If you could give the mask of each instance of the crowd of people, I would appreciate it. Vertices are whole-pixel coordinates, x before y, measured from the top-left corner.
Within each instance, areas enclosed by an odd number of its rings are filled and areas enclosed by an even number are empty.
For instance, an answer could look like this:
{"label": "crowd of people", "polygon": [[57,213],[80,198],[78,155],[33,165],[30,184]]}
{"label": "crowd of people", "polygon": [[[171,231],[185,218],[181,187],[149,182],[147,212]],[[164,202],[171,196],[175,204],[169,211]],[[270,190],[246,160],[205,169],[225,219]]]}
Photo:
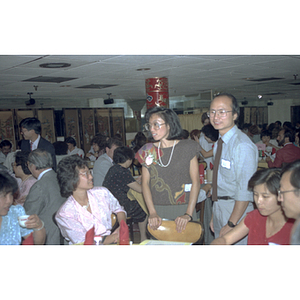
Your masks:
{"label": "crowd of people", "polygon": [[[205,244],[226,245],[300,244],[300,167],[299,122],[294,126],[289,122],[276,122],[268,125],[246,124],[239,126],[239,107],[236,99],[232,94],[223,93],[214,97],[207,112],[201,115],[203,127],[190,132],[182,128],[178,116],[171,108],[153,107],[146,112],[144,130],[137,133],[130,146],[124,145],[122,136],[107,137],[99,133],[91,140],[91,149],[86,153],[78,147],[74,136],[52,144],[41,136],[41,122],[35,118],[26,118],[19,124],[22,137],[15,152],[11,152],[12,143],[4,139],[0,144],[0,244],[35,244],[56,245],[84,243],[87,232],[93,228],[95,235],[101,235],[103,244],[118,243],[120,226],[113,229],[111,217],[115,213],[118,222],[130,220],[138,225],[141,241],[147,239],[146,225],[155,231],[165,219],[175,220],[177,232],[184,231],[188,223],[199,218],[195,208],[197,203],[204,201],[207,208],[204,227],[210,231],[213,239],[205,240]],[[206,163],[206,170],[213,173],[212,182],[200,182],[199,165],[202,161]],[[264,159],[269,166],[264,169],[258,168],[258,159]],[[18,222],[19,216],[28,218],[24,225]],[[89,166],[88,161],[93,161],[93,170]]]}

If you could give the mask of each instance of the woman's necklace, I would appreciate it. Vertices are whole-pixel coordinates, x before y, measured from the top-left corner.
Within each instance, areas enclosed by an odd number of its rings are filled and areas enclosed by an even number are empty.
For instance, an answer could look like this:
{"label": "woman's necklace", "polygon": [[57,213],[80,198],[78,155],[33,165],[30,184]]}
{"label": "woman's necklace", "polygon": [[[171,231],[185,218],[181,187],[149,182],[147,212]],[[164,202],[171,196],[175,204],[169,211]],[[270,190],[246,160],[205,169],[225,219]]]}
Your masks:
{"label": "woman's necklace", "polygon": [[158,149],[158,155],[160,163],[162,167],[168,167],[171,161],[173,154],[174,149],[176,142],[176,140],[174,140],[174,144],[173,145],[171,154],[168,162],[167,165],[164,165],[162,162],[160,155],[160,147],[161,141],[159,142]]}
{"label": "woman's necklace", "polygon": [[27,176],[22,182],[24,182],[30,178],[31,177],[33,176],[31,174]]}
{"label": "woman's necklace", "polygon": [[89,200],[87,205],[83,205],[82,207],[87,210],[90,205]]}

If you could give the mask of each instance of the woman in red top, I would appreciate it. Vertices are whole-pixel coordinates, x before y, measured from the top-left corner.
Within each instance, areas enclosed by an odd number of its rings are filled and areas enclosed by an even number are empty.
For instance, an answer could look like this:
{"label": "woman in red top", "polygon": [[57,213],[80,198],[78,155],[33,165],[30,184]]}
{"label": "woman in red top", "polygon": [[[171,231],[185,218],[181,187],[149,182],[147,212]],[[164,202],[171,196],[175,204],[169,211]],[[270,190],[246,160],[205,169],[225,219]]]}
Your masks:
{"label": "woman in red top", "polygon": [[248,233],[248,245],[273,245],[275,244],[286,245],[290,243],[290,234],[294,221],[293,219],[287,219],[283,212],[280,202],[277,201],[280,179],[280,169],[276,169],[262,169],[257,171],[251,178],[248,183],[248,189],[252,191],[254,199],[257,209],[250,212],[240,221],[236,227],[231,230],[225,235],[214,240],[211,244],[230,245],[235,243],[246,236]]}

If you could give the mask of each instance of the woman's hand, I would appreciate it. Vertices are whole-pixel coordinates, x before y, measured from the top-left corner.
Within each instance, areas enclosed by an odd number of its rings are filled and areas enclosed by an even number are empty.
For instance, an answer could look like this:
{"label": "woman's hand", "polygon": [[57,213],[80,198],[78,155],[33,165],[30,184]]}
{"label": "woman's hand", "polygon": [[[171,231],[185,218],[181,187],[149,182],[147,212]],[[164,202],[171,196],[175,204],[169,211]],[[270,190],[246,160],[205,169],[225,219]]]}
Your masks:
{"label": "woman's hand", "polygon": [[151,229],[155,230],[161,225],[162,221],[162,220],[156,213],[154,214],[150,214],[148,218],[148,223]]}
{"label": "woman's hand", "polygon": [[37,215],[30,215],[25,223],[26,227],[30,229],[38,229],[42,227],[43,225],[42,221],[40,219]]}
{"label": "woman's hand", "polygon": [[175,219],[177,233],[178,231],[179,233],[183,231],[184,229],[185,231],[186,225],[191,219],[190,216],[186,215],[182,215],[184,216],[180,216]]}
{"label": "woman's hand", "polygon": [[114,244],[118,243],[119,237],[119,231],[120,227],[118,227],[111,235],[107,236],[106,237],[103,244],[105,245]]}

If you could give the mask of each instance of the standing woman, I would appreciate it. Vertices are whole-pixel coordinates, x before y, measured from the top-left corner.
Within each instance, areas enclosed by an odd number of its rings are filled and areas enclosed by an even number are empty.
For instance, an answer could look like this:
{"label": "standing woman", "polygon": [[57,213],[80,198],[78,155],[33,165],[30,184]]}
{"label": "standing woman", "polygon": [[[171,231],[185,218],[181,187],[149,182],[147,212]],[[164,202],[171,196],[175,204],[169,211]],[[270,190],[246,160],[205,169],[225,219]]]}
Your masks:
{"label": "standing woman", "polygon": [[153,142],[145,144],[137,153],[136,157],[142,165],[142,188],[145,201],[149,211],[148,224],[152,229],[156,229],[161,225],[162,218],[171,219],[175,219],[177,231],[180,232],[185,229],[187,223],[196,217],[195,207],[200,188],[199,171],[197,154],[200,150],[199,144],[192,140],[181,140],[182,130],[179,119],[175,112],[171,109],[160,107],[154,107],[146,112],[145,118],[146,120],[145,129],[151,132]]}

